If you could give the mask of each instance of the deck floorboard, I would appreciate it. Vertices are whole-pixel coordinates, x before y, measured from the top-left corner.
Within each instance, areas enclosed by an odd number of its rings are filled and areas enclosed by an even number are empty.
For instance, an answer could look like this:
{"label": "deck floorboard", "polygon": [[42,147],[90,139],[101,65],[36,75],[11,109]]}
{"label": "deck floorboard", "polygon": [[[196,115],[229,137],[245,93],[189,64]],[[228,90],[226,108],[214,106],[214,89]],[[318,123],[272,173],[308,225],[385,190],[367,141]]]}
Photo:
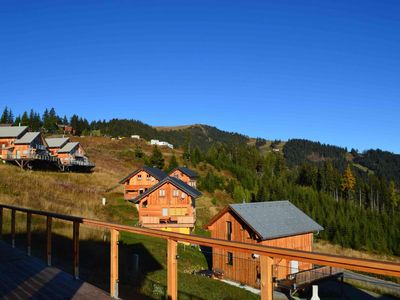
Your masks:
{"label": "deck floorboard", "polygon": [[73,279],[72,275],[66,273],[56,268],[46,266],[43,262],[36,258],[27,256],[21,251],[13,248],[8,244],[0,240],[0,299],[8,299],[12,300],[17,299],[48,299],[52,300],[63,299],[111,299],[108,293],[84,281]]}

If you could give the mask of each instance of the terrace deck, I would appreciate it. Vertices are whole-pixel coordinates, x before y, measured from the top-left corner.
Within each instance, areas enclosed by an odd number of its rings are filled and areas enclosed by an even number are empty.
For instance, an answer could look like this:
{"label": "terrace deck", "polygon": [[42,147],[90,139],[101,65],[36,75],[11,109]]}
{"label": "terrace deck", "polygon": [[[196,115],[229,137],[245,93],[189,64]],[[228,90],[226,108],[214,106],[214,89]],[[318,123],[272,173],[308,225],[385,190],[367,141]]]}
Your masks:
{"label": "terrace deck", "polygon": [[0,298],[3,299],[111,299],[108,293],[100,289],[81,280],[75,280],[72,275],[66,273],[56,268],[47,266],[38,259],[32,257],[28,257],[25,253],[12,247],[4,242],[0,240]]}

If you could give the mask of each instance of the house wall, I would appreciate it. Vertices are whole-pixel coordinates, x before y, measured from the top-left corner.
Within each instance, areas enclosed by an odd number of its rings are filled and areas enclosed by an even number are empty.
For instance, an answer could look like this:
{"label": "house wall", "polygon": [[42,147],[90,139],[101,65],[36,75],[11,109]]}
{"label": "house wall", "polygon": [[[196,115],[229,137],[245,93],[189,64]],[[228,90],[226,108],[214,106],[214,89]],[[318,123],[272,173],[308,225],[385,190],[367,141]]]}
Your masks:
{"label": "house wall", "polygon": [[[227,222],[230,221],[232,225],[232,229],[231,240],[239,242],[286,248],[307,251],[312,251],[312,246],[313,234],[309,233],[288,237],[274,239],[263,241],[259,241],[250,228],[229,211],[227,211],[213,224],[208,228],[211,232],[211,238],[227,239]],[[256,278],[260,276],[259,269],[259,258],[253,258],[251,254],[238,252],[233,252],[233,265],[228,264],[228,251],[221,249],[213,249],[213,269],[219,269],[224,270],[224,277],[229,279],[255,287],[260,287]],[[290,268],[290,262],[282,259],[274,258],[274,265],[273,276],[278,279],[282,279],[293,272]],[[310,269],[313,264],[307,263],[299,262],[299,270]]]}
{"label": "house wall", "polygon": [[[193,198],[171,183],[167,182],[151,193],[140,201],[138,205],[139,217],[139,222],[144,226],[156,228],[171,231],[185,233],[190,233],[191,228],[193,228],[196,220],[196,216]],[[165,191],[165,196],[160,196],[160,190]],[[155,223],[150,223],[151,218],[148,217],[154,217]],[[174,197],[174,190],[177,190],[178,195]]]}
{"label": "house wall", "polygon": [[191,178],[179,170],[174,170],[170,175],[171,177],[175,177],[179,179],[189,185],[196,188],[196,180],[191,179]]}
{"label": "house wall", "polygon": [[[124,183],[124,191],[125,189],[124,198],[127,199],[132,199],[136,197],[140,194],[140,190],[141,188],[143,192],[145,191],[159,182],[158,180],[146,172],[145,171],[141,171],[139,172]],[[141,177],[141,179],[138,178]]]}

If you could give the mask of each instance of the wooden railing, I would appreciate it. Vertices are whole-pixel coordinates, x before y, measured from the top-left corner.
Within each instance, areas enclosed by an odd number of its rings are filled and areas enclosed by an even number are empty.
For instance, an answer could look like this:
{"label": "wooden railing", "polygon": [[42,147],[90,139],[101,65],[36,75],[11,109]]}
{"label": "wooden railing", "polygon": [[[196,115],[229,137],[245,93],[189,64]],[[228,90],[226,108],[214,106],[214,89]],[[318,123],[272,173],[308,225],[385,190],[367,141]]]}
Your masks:
{"label": "wooden railing", "polygon": [[302,285],[311,283],[311,282],[339,274],[343,272],[343,269],[329,266],[323,266],[321,267],[316,267],[312,269],[308,270],[304,270],[297,273],[291,274],[290,274],[286,277],[294,283],[298,287],[302,286]]}
{"label": "wooden railing", "polygon": [[169,299],[177,299],[177,241],[216,248],[225,249],[232,252],[254,253],[260,255],[261,287],[261,300],[272,299],[273,285],[272,286],[273,258],[278,258],[308,262],[318,265],[322,265],[377,274],[400,277],[400,264],[332,255],[288,249],[236,242],[196,236],[123,225],[79,217],[59,214],[0,204],[0,238],[2,233],[4,208],[11,210],[11,234],[12,246],[15,247],[15,215],[17,211],[27,214],[27,253],[30,254],[31,240],[31,225],[32,215],[46,216],[47,248],[47,263],[51,265],[51,257],[52,219],[58,219],[73,222],[73,274],[76,279],[79,275],[79,224],[107,229],[111,230],[111,238],[110,293],[112,297],[118,298],[118,245],[119,231],[127,232],[167,239],[167,293]]}

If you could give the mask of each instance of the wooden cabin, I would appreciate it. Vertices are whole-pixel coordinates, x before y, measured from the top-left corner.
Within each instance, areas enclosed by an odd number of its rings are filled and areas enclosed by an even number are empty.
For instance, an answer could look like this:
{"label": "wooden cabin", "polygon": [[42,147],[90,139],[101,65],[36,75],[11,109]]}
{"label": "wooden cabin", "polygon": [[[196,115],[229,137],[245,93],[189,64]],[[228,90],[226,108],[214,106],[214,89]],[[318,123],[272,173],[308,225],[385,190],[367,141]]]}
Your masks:
{"label": "wooden cabin", "polygon": [[[245,243],[294,249],[305,251],[312,251],[313,239],[313,234],[324,229],[299,209],[288,201],[273,201],[269,202],[248,203],[240,204],[232,204],[226,207],[209,221],[205,227],[211,232],[211,238],[230,240]],[[260,276],[260,267],[259,258],[256,254],[240,253],[232,252],[220,249],[213,249],[213,269],[223,273],[225,278],[248,285],[259,288]],[[274,258],[273,276],[277,279],[284,279],[290,274],[313,268],[312,263],[293,261],[289,261],[282,259]]]}
{"label": "wooden cabin", "polygon": [[198,176],[195,172],[191,170],[186,167],[178,167],[176,168],[170,172],[169,176],[177,178],[189,185],[195,188],[197,187],[197,180]]}
{"label": "wooden cabin", "polygon": [[87,167],[91,168],[95,166],[89,161],[83,148],[79,142],[67,142],[62,148],[57,151],[57,156],[61,164],[70,167]]}
{"label": "wooden cabin", "polygon": [[174,177],[167,176],[155,185],[134,199],[130,201],[136,204],[139,214],[139,224],[144,227],[189,234],[194,228],[196,220],[195,199],[201,195],[199,191],[180,180]]}
{"label": "wooden cabin", "polygon": [[46,138],[46,142],[48,145],[48,149],[52,156],[57,156],[59,150],[65,146],[69,141],[69,138]]}
{"label": "wooden cabin", "polygon": [[50,154],[47,149],[47,144],[41,132],[27,132],[20,138],[15,140],[13,144],[12,150],[11,152],[14,159],[25,159],[23,158],[31,159],[35,159],[39,156],[45,157],[49,157]]}
{"label": "wooden cabin", "polygon": [[157,168],[144,166],[129,174],[121,180],[120,179],[119,183],[124,185],[124,198],[127,200],[131,200],[135,198],[139,195],[143,193],[163,179],[168,176],[165,172]]}
{"label": "wooden cabin", "polygon": [[16,140],[20,138],[26,133],[28,132],[28,127],[26,126],[4,126],[0,127],[0,143],[1,159],[6,160],[8,156],[12,156],[13,145],[15,141]]}

